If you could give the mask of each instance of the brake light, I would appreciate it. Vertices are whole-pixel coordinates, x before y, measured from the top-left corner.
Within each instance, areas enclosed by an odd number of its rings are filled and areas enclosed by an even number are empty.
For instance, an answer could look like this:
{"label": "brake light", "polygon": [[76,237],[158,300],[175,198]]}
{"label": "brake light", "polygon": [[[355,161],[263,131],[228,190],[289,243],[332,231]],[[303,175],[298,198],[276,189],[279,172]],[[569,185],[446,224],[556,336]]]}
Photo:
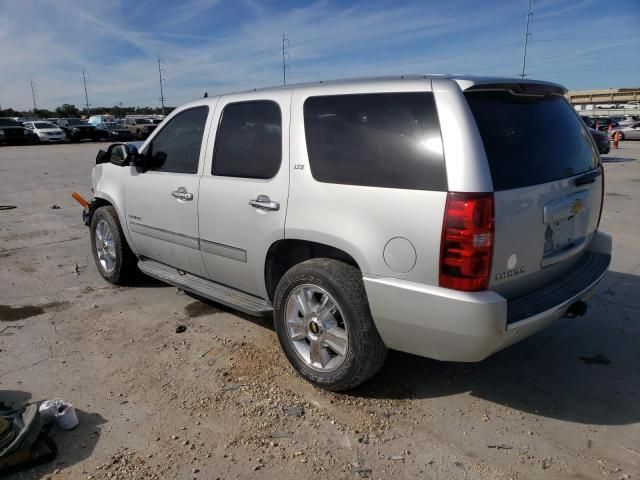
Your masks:
{"label": "brake light", "polygon": [[464,291],[475,291],[487,289],[489,284],[494,242],[494,198],[492,193],[467,193],[449,192],[447,197],[443,225],[441,246],[439,286]]}

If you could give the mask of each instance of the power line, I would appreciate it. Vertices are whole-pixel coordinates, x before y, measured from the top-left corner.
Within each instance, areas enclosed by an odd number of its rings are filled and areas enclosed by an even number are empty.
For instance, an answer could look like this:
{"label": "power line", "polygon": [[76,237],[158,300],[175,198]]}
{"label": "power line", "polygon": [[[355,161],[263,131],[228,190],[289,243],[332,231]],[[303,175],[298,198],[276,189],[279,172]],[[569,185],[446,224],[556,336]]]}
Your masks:
{"label": "power line", "polygon": [[289,39],[285,37],[285,35],[283,32],[282,39],[282,58],[283,80],[283,84],[286,85],[286,70],[288,67],[289,52],[285,49],[290,46],[289,45]]}
{"label": "power line", "polygon": [[162,114],[164,117],[165,113],[164,97],[163,90],[163,85],[164,81],[163,76],[164,68],[163,70],[162,65],[164,65],[164,59],[162,59],[159,55],[158,58],[158,70],[159,74],[160,92],[160,98],[162,110]]}
{"label": "power line", "polygon": [[33,102],[33,107],[34,115],[37,109],[36,102],[36,91],[35,86],[33,80],[31,80],[30,85],[31,83],[31,87]]}
{"label": "power line", "polygon": [[526,66],[526,60],[528,41],[531,34],[529,32],[529,24],[533,14],[531,7],[532,0],[528,0],[528,9],[526,25],[525,37],[524,44],[523,59],[521,77],[523,80],[526,74],[525,72]]}
{"label": "power line", "polygon": [[84,88],[85,98],[85,107],[87,115],[90,113],[87,87],[86,76],[86,71],[83,69],[82,71]]}

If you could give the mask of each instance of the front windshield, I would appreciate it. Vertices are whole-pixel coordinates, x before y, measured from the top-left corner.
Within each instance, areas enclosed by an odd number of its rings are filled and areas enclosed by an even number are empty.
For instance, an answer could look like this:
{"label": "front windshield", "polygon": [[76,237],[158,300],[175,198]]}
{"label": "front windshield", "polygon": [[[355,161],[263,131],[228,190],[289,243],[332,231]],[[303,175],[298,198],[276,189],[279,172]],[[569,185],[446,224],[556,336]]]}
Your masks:
{"label": "front windshield", "polygon": [[135,120],[136,124],[152,124],[152,122],[150,120],[146,119],[137,119]]}
{"label": "front windshield", "polygon": [[58,129],[58,126],[51,124],[53,123],[45,122],[34,122],[34,127],[38,129]]}
{"label": "front windshield", "polygon": [[86,125],[88,124],[84,121],[79,119],[67,119],[67,123],[70,125]]}

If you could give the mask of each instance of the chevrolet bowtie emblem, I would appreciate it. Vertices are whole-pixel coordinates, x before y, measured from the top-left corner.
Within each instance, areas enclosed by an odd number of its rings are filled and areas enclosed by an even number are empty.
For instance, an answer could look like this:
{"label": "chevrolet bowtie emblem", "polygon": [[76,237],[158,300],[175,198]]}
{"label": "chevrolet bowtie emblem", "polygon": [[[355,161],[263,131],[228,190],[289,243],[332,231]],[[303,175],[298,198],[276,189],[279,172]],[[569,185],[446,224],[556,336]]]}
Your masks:
{"label": "chevrolet bowtie emblem", "polygon": [[572,215],[575,215],[580,212],[583,208],[583,202],[579,199],[575,199],[571,207],[571,211]]}

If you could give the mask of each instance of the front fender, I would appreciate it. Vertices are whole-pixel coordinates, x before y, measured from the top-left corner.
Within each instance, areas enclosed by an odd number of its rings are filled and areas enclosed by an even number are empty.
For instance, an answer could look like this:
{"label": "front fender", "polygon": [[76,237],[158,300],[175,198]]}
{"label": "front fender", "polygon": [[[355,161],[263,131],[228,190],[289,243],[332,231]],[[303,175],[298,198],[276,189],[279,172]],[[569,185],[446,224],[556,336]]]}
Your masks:
{"label": "front fender", "polygon": [[131,238],[126,219],[125,198],[126,181],[132,167],[122,167],[107,163],[95,165],[92,174],[92,186],[94,194],[90,204],[87,220],[90,226],[91,218],[96,209],[107,204],[114,207],[121,225],[123,233],[131,250],[137,255],[137,252]]}

